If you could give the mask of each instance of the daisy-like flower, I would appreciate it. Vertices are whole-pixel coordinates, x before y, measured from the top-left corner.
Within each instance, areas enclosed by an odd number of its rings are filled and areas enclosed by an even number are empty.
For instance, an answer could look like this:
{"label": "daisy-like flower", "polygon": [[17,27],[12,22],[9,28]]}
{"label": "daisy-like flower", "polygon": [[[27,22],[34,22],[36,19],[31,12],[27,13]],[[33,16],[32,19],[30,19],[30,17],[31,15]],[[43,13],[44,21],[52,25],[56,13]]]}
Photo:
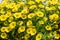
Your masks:
{"label": "daisy-like flower", "polygon": [[42,34],[40,33],[39,32],[36,36],[36,40],[41,40],[42,38]]}
{"label": "daisy-like flower", "polygon": [[6,27],[2,27],[0,30],[2,32],[6,32]]}
{"label": "daisy-like flower", "polygon": [[43,17],[44,15],[44,13],[40,11],[36,12],[36,15],[39,17]]}
{"label": "daisy-like flower", "polygon": [[1,33],[1,38],[6,39],[7,38],[7,34],[5,33]]}
{"label": "daisy-like flower", "polygon": [[15,13],[14,16],[16,18],[20,18],[21,14],[19,13]]}
{"label": "daisy-like flower", "polygon": [[52,30],[52,27],[49,25],[48,25],[44,28],[47,30]]}
{"label": "daisy-like flower", "polygon": [[1,18],[0,17],[1,21],[5,21],[7,18],[7,16],[6,15],[2,15],[0,16]]}
{"label": "daisy-like flower", "polygon": [[25,30],[25,26],[20,26],[18,29],[18,33],[24,32]]}
{"label": "daisy-like flower", "polygon": [[36,15],[34,13],[30,13],[28,16],[29,19],[30,17],[30,19],[34,17]]}

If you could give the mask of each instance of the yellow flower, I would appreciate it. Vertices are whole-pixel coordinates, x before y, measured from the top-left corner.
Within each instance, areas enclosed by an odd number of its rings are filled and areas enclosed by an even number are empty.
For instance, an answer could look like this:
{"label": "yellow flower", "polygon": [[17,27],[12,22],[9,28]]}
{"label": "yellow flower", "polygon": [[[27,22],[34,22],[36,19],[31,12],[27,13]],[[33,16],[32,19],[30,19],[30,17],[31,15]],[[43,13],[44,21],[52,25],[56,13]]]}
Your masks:
{"label": "yellow flower", "polygon": [[59,14],[59,11],[56,11],[57,14]]}
{"label": "yellow flower", "polygon": [[32,27],[31,34],[31,35],[35,35],[37,33],[36,29],[33,29]]}
{"label": "yellow flower", "polygon": [[18,3],[16,6],[15,4],[12,10],[12,12],[14,12],[18,11],[19,7],[20,7]]}
{"label": "yellow flower", "polygon": [[58,29],[58,25],[56,23],[55,28]]}
{"label": "yellow flower", "polygon": [[9,27],[13,29],[14,27],[15,29],[16,23],[17,22],[11,22],[9,25]]}
{"label": "yellow flower", "polygon": [[10,27],[7,27],[6,30],[7,34],[8,33],[12,30]]}
{"label": "yellow flower", "polygon": [[17,10],[18,9],[14,8],[13,7],[12,12],[16,12]]}
{"label": "yellow flower", "polygon": [[7,34],[5,33],[1,33],[1,38],[6,39],[7,38]]}
{"label": "yellow flower", "polygon": [[32,5],[29,7],[29,9],[33,9],[37,7],[36,5]]}
{"label": "yellow flower", "polygon": [[1,21],[5,21],[7,18],[7,16],[5,15],[1,15]]}
{"label": "yellow flower", "polygon": [[36,40],[41,40],[42,36],[41,32],[40,34],[39,32],[36,36]]}
{"label": "yellow flower", "polygon": [[5,32],[6,31],[6,27],[2,27],[0,30],[2,31],[0,32]]}
{"label": "yellow flower", "polygon": [[59,18],[58,14],[53,14],[53,16],[54,20],[58,20]]}
{"label": "yellow flower", "polygon": [[23,25],[23,21],[19,21],[19,24],[20,26]]}
{"label": "yellow flower", "polygon": [[7,12],[6,16],[9,17],[11,16],[11,12],[7,11]]}
{"label": "yellow flower", "polygon": [[6,2],[3,1],[0,5],[0,8],[2,8],[6,6]]}
{"label": "yellow flower", "polygon": [[5,11],[1,10],[1,12],[0,12],[2,15],[5,14]]}
{"label": "yellow flower", "polygon": [[48,9],[50,10],[56,10],[55,6],[53,6]]}
{"label": "yellow flower", "polygon": [[55,23],[57,23],[57,21],[52,22]]}
{"label": "yellow flower", "polygon": [[50,7],[46,6],[45,9],[46,11],[50,11]]}
{"label": "yellow flower", "polygon": [[44,5],[40,4],[39,5],[40,8],[44,8]]}
{"label": "yellow flower", "polygon": [[57,35],[54,35],[55,39],[59,39],[60,38],[59,34],[55,34]]}
{"label": "yellow flower", "polygon": [[57,33],[57,31],[55,31],[54,30],[53,35],[56,35]]}
{"label": "yellow flower", "polygon": [[60,6],[58,6],[59,11],[60,10]]}
{"label": "yellow flower", "polygon": [[21,1],[20,3],[19,1],[20,6],[25,6],[25,3]]}
{"label": "yellow flower", "polygon": [[20,18],[20,13],[15,13],[14,16],[16,18]]}
{"label": "yellow flower", "polygon": [[27,23],[27,27],[31,26],[32,25],[32,21],[30,20],[28,20]]}
{"label": "yellow flower", "polygon": [[57,21],[59,18],[58,14],[52,14],[54,15],[50,15],[49,18],[51,20]]}
{"label": "yellow flower", "polygon": [[20,14],[22,18],[23,15],[27,15],[26,14],[21,12]]}
{"label": "yellow flower", "polygon": [[21,17],[22,19],[26,19],[27,17],[27,15],[22,15]]}
{"label": "yellow flower", "polygon": [[50,1],[46,1],[46,5],[52,4],[51,3],[51,1],[49,0]]}
{"label": "yellow flower", "polygon": [[28,4],[31,5],[35,4],[35,2],[33,1],[29,1]]}
{"label": "yellow flower", "polygon": [[57,30],[60,32],[60,29]]}
{"label": "yellow flower", "polygon": [[50,15],[49,18],[51,20],[53,20],[53,15]]}
{"label": "yellow flower", "polygon": [[44,28],[47,30],[52,30],[52,27],[49,25],[48,25]]}
{"label": "yellow flower", "polygon": [[7,20],[6,22],[5,20],[4,25],[7,26],[8,24]]}
{"label": "yellow flower", "polygon": [[28,28],[27,31],[28,34],[35,35],[37,31],[36,30],[35,28]]}
{"label": "yellow flower", "polygon": [[14,5],[14,8],[18,9],[20,7],[19,4],[15,4],[17,5]]}
{"label": "yellow flower", "polygon": [[40,3],[41,0],[34,0],[38,3]]}
{"label": "yellow flower", "polygon": [[26,14],[28,13],[28,9],[26,8],[25,8],[20,12]]}
{"label": "yellow flower", "polygon": [[57,0],[52,0],[51,3],[51,4],[55,5],[53,4],[57,4]]}
{"label": "yellow flower", "polygon": [[48,19],[49,18],[45,17],[42,19],[46,22]]}
{"label": "yellow flower", "polygon": [[32,28],[29,28],[25,31],[29,34],[31,34]]}
{"label": "yellow flower", "polygon": [[18,29],[18,33],[24,32],[25,30],[25,26],[20,26]]}
{"label": "yellow flower", "polygon": [[13,17],[11,17],[13,16],[9,17],[8,21],[11,22],[13,21]]}
{"label": "yellow flower", "polygon": [[34,13],[30,13],[28,16],[29,19],[30,17],[30,19],[34,17],[36,15]]}
{"label": "yellow flower", "polygon": [[15,4],[16,3],[10,3],[5,6],[8,8],[12,8],[10,9],[14,8]]}
{"label": "yellow flower", "polygon": [[39,17],[43,17],[44,15],[44,13],[40,11],[36,12],[36,15]]}
{"label": "yellow flower", "polygon": [[31,36],[29,34],[25,34],[24,37],[26,39],[27,39]]}
{"label": "yellow flower", "polygon": [[40,23],[38,24],[44,24],[44,21],[42,20],[38,22]]}

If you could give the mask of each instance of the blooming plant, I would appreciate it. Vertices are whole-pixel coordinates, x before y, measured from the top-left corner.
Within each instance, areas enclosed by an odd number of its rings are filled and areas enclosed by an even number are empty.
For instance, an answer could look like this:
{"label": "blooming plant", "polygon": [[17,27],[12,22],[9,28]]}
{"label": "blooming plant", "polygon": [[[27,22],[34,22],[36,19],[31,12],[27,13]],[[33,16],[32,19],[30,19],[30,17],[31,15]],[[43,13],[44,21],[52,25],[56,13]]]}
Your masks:
{"label": "blooming plant", "polygon": [[56,40],[60,40],[60,0],[3,0],[0,4],[0,40],[50,40],[55,39]]}

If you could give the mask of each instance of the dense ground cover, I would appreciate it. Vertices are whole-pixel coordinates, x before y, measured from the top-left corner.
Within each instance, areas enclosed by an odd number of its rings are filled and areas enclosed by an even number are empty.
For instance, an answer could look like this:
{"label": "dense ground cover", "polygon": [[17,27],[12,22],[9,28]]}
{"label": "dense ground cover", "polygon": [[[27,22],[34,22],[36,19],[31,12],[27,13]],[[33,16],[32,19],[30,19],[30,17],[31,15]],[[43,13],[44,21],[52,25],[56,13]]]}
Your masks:
{"label": "dense ground cover", "polygon": [[3,0],[0,4],[0,40],[52,40],[52,39],[56,40],[60,40],[60,4],[59,0]]}

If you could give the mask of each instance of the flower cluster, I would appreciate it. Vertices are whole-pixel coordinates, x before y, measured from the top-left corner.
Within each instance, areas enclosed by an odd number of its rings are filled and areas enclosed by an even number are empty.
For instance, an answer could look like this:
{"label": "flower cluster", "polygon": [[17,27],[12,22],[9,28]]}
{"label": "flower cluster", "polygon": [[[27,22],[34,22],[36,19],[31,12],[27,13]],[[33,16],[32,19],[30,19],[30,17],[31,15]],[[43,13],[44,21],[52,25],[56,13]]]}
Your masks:
{"label": "flower cluster", "polygon": [[53,38],[59,40],[60,38],[60,17],[59,19],[60,15],[60,1],[58,0],[3,0],[1,4],[0,2],[0,38],[1,40],[5,39],[10,40],[52,40]]}

